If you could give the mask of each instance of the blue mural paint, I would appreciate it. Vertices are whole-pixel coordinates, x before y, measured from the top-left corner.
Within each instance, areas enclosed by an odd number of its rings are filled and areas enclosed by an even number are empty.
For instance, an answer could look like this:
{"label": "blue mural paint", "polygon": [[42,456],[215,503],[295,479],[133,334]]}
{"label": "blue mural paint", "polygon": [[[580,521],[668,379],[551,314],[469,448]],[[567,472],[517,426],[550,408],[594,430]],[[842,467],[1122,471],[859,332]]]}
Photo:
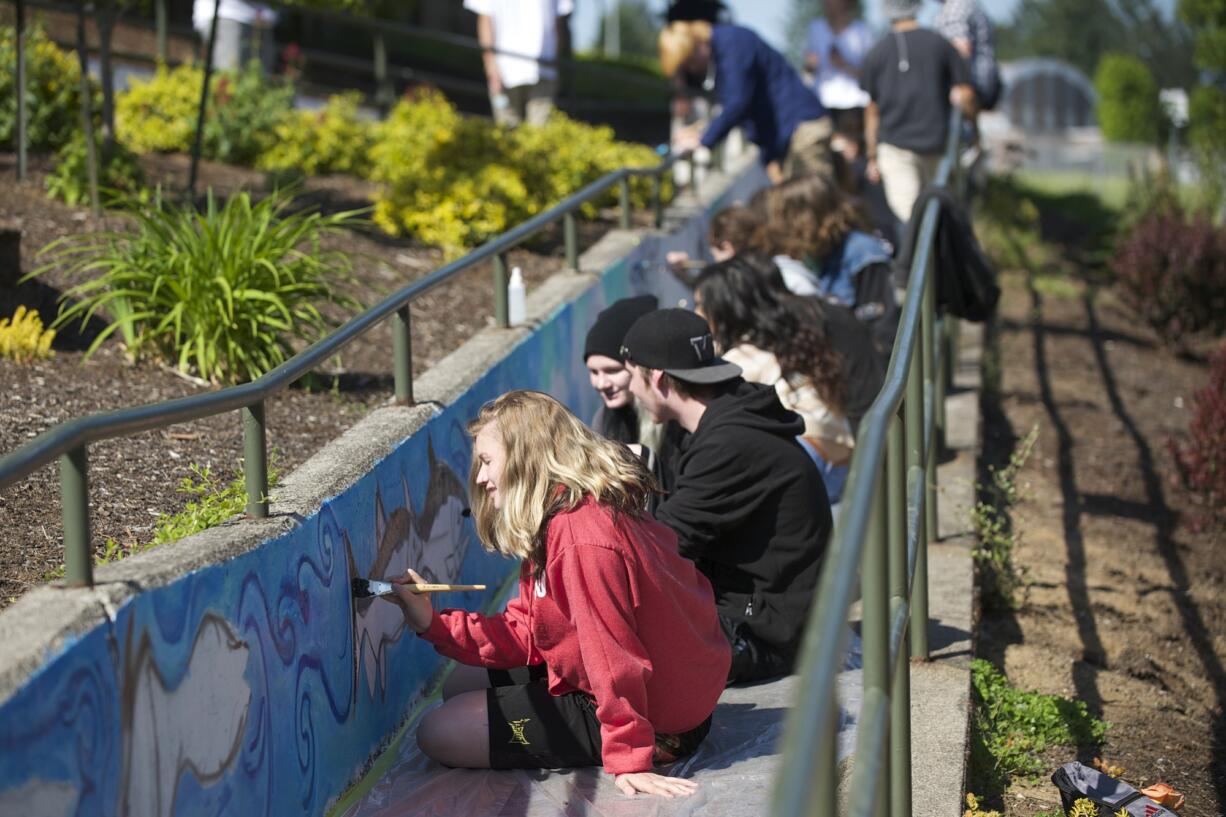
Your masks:
{"label": "blue mural paint", "polygon": [[[674,236],[647,238],[576,300],[562,306],[471,387],[342,494],[328,500],[299,527],[227,562],[210,566],[127,601],[111,621],[67,645],[0,708],[0,814],[160,817],[202,814],[289,815],[322,814],[413,706],[442,661],[428,644],[406,632],[398,607],[383,600],[352,600],[351,578],[401,576],[410,565],[436,581],[488,584],[490,592],[436,596],[437,605],[479,609],[516,565],[482,549],[464,512],[471,446],[465,428],[483,404],[509,389],[530,388],[550,392],[586,421],[599,404],[580,358],[585,333],[599,311],[619,298],[651,291],[667,307],[691,295],[662,267],[666,251],[678,249],[703,257],[706,218],[693,221]],[[749,173],[729,195],[744,198],[763,182]]]}

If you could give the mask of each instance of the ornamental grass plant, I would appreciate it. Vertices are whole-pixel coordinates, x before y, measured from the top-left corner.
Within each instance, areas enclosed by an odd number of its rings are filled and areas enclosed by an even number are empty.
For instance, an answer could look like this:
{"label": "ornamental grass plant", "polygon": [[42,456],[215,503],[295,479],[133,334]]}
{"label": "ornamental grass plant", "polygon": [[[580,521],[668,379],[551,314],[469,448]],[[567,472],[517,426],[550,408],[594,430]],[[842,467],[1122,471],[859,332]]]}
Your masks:
{"label": "ornamental grass plant", "polygon": [[338,293],[335,286],[351,279],[351,262],[345,254],[323,248],[324,237],[363,223],[362,210],[323,215],[311,210],[291,212],[292,192],[278,191],[257,202],[245,191],[219,203],[210,192],[203,209],[165,204],[160,198],[130,207],[131,225],[125,229],[97,231],[54,241],[42,250],[49,260],[33,276],[55,267],[83,281],[66,292],[53,327],[100,317],[107,323],[87,350],[87,358],[110,336],[119,332],[130,356],[162,360],[183,373],[217,383],[234,383],[254,379],[288,359],[299,348],[323,336],[333,323],[318,308],[329,302],[351,313],[361,306],[352,298]]}

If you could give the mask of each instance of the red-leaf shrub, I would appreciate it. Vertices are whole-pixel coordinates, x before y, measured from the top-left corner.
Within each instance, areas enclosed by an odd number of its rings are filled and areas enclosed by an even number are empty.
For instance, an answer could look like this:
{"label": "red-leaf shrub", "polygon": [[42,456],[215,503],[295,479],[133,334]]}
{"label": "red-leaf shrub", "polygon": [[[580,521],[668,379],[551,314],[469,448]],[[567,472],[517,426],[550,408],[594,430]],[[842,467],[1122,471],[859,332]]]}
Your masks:
{"label": "red-leaf shrub", "polygon": [[1178,343],[1185,335],[1208,329],[1220,334],[1226,327],[1226,235],[1204,215],[1184,217],[1175,210],[1152,212],[1138,220],[1117,247],[1112,265],[1124,300],[1168,343]]}
{"label": "red-leaf shrub", "polygon": [[1209,383],[1193,397],[1193,417],[1189,427],[1189,441],[1182,445],[1171,442],[1170,449],[1185,485],[1202,496],[1206,500],[1210,516],[1226,517],[1226,343],[1211,358]]}

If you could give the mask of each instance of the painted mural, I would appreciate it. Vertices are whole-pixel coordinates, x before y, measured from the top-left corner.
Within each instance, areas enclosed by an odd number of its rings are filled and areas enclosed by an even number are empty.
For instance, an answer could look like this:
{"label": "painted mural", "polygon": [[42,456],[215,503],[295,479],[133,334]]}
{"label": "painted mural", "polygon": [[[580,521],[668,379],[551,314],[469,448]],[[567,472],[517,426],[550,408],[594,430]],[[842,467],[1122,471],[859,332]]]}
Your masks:
{"label": "painted mural", "polygon": [[[413,567],[433,581],[488,584],[491,591],[439,597],[440,605],[481,608],[516,566],[480,548],[466,513],[470,444],[464,428],[483,403],[512,388],[535,388],[552,393],[584,419],[592,416],[597,403],[579,356],[585,333],[599,310],[620,297],[649,291],[671,306],[690,296],[662,267],[664,252],[676,248],[700,256],[706,219],[697,219],[673,236],[647,238],[577,300],[561,307],[452,405],[445,408],[345,492],[329,500],[300,526],[253,551],[187,575],[170,585],[138,596],[108,615],[108,622],[63,647],[21,690],[0,705],[0,814],[26,817],[220,815],[319,815],[353,781],[414,705],[442,663],[431,647],[406,633],[399,609],[384,600],[352,600],[349,587],[352,577],[388,578]],[[746,197],[762,184],[760,172],[742,178],[723,200]]]}

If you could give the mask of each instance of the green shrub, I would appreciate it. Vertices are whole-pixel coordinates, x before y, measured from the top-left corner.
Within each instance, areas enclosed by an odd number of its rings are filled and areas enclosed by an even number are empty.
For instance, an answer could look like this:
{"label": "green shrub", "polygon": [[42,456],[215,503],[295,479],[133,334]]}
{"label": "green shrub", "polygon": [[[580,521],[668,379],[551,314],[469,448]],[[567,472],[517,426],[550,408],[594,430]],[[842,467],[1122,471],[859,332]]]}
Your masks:
{"label": "green shrub", "polygon": [[[499,128],[484,120],[462,117],[438,92],[426,91],[398,103],[378,130],[376,146],[372,149],[372,178],[385,184],[375,203],[374,221],[392,235],[410,234],[427,243],[441,246],[452,256],[524,220],[611,171],[623,166],[650,166],[659,162],[651,148],[615,142],[611,129],[587,126],[556,112],[543,127],[523,126],[513,130]],[[641,206],[648,202],[651,181],[638,179],[632,187],[633,201]],[[600,203],[611,204],[617,199],[614,190]],[[583,211],[589,216],[595,213],[595,204]]]}
{"label": "green shrub", "polygon": [[294,111],[275,127],[275,137],[270,147],[257,161],[258,168],[274,171],[296,170],[308,175],[328,173],[345,173],[363,177],[369,174],[371,163],[370,152],[374,142],[375,124],[360,119],[358,109],[362,98],[359,92],[349,92],[330,97],[325,108],[319,111]]}
{"label": "green shrub", "polygon": [[[59,48],[39,26],[26,29],[26,107],[28,148],[35,150],[55,150],[66,144],[80,128],[80,71],[76,56]],[[16,144],[16,39],[14,26],[0,27],[0,144]],[[101,110],[101,96],[96,82],[90,81],[95,97],[93,111]]]}
{"label": "green shrub", "polygon": [[1124,54],[1108,53],[1102,57],[1095,72],[1094,85],[1099,97],[1097,115],[1104,137],[1110,141],[1153,143],[1157,141],[1163,117],[1158,95],[1158,87],[1149,68],[1141,60]]}
{"label": "green shrub", "polygon": [[1194,88],[1189,101],[1189,118],[1188,141],[1200,169],[1202,178],[1214,203],[1220,206],[1226,199],[1226,93],[1219,87],[1205,85]]}
{"label": "green shrub", "polygon": [[[72,206],[82,206],[89,203],[88,173],[86,143],[84,136],[78,132],[58,153],[55,167],[46,179],[46,187],[49,195]],[[144,176],[133,153],[120,143],[113,143],[108,152],[99,141],[96,150],[99,166],[99,187],[112,199],[115,195],[133,197],[143,196]]]}
{"label": "green shrub", "polygon": [[990,763],[997,775],[1033,775],[1042,773],[1047,769],[1039,755],[1050,747],[1061,746],[1090,748],[1100,745],[1107,731],[1107,724],[1089,715],[1085,703],[1060,696],[1020,690],[1011,685],[1002,673],[988,661],[976,658],[972,663],[972,685],[976,700],[973,726],[975,733],[972,749],[972,764]]}
{"label": "green shrub", "polygon": [[[203,137],[202,154],[207,158],[234,164],[251,164],[272,145],[278,127],[290,114],[294,94],[292,86],[264,78],[257,62],[253,62],[240,72],[223,71],[213,75]],[[199,67],[185,64],[172,69],[160,65],[153,77],[146,81],[134,80],[129,89],[116,96],[116,133],[122,142],[136,152],[186,152],[192,147],[204,70]]]}
{"label": "green shrub", "polygon": [[36,274],[57,265],[78,277],[92,277],[67,292],[54,327],[107,312],[109,323],[86,352],[89,356],[111,333],[120,332],[132,356],[148,355],[171,363],[181,371],[216,382],[237,382],[256,378],[292,356],[297,346],[321,338],[330,324],[316,304],[329,301],[351,311],[360,306],[352,299],[335,293],[335,285],[349,278],[350,260],[340,252],[322,250],[321,239],[358,223],[358,213],[348,212],[326,216],[310,211],[287,212],[293,196],[280,191],[256,203],[243,191],[219,206],[210,192],[204,211],[166,205],[159,200],[132,209],[133,225],[121,231],[101,231],[58,240],[44,249],[51,259]]}

